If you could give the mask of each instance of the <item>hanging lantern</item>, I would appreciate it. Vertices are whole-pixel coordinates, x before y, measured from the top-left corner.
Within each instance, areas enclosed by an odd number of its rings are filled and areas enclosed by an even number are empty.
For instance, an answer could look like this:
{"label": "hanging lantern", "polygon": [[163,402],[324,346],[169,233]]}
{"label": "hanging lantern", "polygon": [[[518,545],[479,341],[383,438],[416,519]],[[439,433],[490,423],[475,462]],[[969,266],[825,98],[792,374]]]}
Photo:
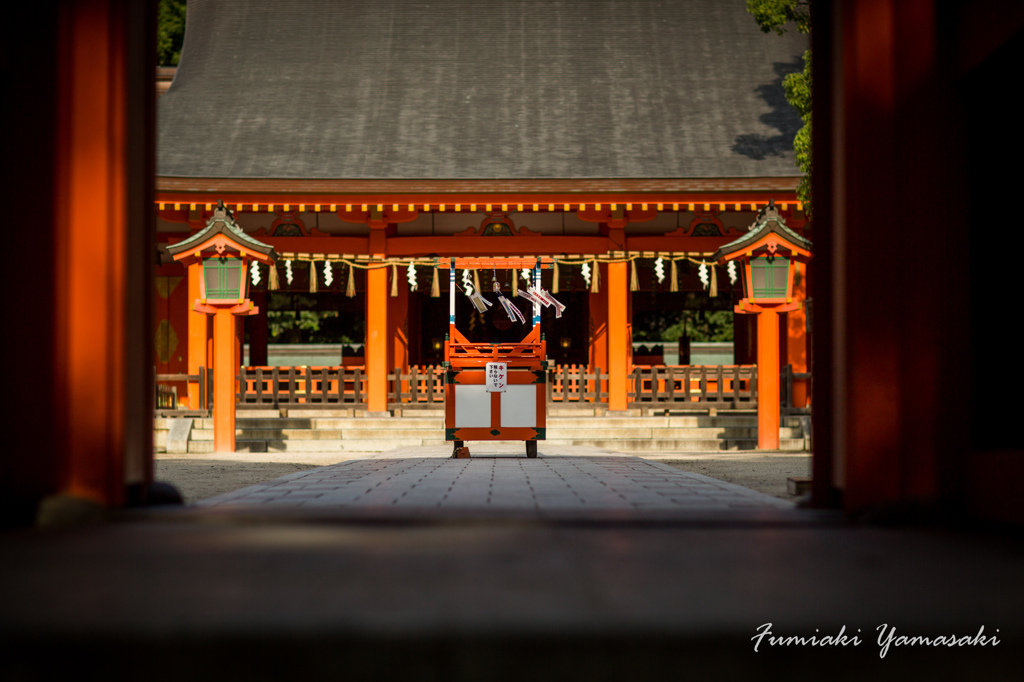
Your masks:
{"label": "hanging lantern", "polygon": [[188,239],[168,247],[167,251],[176,261],[189,265],[197,262],[201,264],[200,293],[197,310],[203,308],[202,312],[212,312],[211,306],[248,306],[246,314],[255,309],[247,300],[250,271],[254,285],[260,281],[257,261],[272,265],[277,256],[271,247],[246,235],[235,223],[231,214],[221,201],[217,206],[206,227]]}
{"label": "hanging lantern", "polygon": [[787,227],[775,207],[774,202],[770,202],[744,236],[720,248],[714,258],[720,263],[735,267],[732,263],[739,263],[743,281],[743,298],[737,308],[737,312],[752,312],[759,308],[770,307],[780,312],[796,309],[797,304],[793,302],[793,285],[796,262],[805,262],[811,258],[810,242]]}

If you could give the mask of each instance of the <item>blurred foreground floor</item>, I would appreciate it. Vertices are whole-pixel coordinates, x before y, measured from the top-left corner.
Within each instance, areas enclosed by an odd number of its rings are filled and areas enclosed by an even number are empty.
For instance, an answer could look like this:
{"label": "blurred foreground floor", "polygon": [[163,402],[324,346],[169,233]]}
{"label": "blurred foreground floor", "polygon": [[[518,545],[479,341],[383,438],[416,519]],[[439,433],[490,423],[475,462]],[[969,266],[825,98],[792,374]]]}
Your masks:
{"label": "blurred foreground floor", "polygon": [[[758,493],[730,491],[752,503],[726,509],[686,505],[552,505],[542,514],[533,506],[467,504],[403,508],[386,495],[366,505],[253,505],[225,496],[206,506],[125,513],[103,524],[6,533],[0,542],[0,671],[1,679],[441,679],[445,680],[800,679],[1018,679],[1024,663],[1024,551],[1018,537],[1005,531],[869,526],[848,523],[831,514],[801,510]],[[607,487],[626,489],[621,468],[636,458],[605,459],[611,469],[593,468],[587,458],[566,458],[543,481],[571,496],[603,479]],[[762,642],[755,653],[753,639],[767,622],[775,637],[845,635],[846,646]],[[887,636],[957,635],[957,647],[893,641],[882,658],[878,627]],[[410,460],[387,465],[404,474],[403,487],[422,478],[424,463]],[[516,476],[535,461],[490,463],[489,477]],[[698,476],[672,490],[664,499],[684,501],[708,484]],[[362,482],[389,480],[370,467]],[[658,479],[657,472],[639,467],[639,479]],[[299,473],[276,483],[293,489]]]}

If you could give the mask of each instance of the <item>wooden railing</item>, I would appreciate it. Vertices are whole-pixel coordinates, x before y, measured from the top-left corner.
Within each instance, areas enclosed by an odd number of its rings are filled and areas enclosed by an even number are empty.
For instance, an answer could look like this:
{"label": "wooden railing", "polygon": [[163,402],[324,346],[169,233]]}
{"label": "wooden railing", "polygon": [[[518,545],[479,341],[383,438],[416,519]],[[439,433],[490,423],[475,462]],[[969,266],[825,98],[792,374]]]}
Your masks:
{"label": "wooden railing", "polygon": [[630,376],[632,389],[627,395],[633,403],[655,403],[671,405],[678,407],[742,409],[757,409],[757,367],[753,365],[730,365],[688,366],[636,366]]}
{"label": "wooden railing", "polygon": [[237,406],[275,408],[301,406],[305,408],[333,408],[365,404],[366,390],[366,378],[363,367],[300,367],[244,367],[241,371]]}
{"label": "wooden railing", "polygon": [[388,402],[406,405],[442,405],[444,401],[444,393],[445,371],[442,366],[427,366],[423,367],[413,366],[408,373],[404,373],[398,368],[388,375]]}
{"label": "wooden railing", "polygon": [[[275,408],[301,405],[305,409],[365,406],[367,392],[365,368],[361,366],[349,367],[327,367],[249,367],[242,370],[238,405]],[[407,374],[398,369],[388,375],[388,403],[440,405],[444,403],[444,370],[441,366],[414,367]]]}
{"label": "wooden railing", "polygon": [[[753,365],[710,365],[706,366],[635,366],[629,377],[628,400],[642,405],[659,404],[681,408],[757,409],[757,367]],[[367,389],[365,367],[245,367],[239,375],[238,406],[277,408],[293,406],[320,408],[365,406]],[[548,403],[565,405],[608,402],[608,374],[600,369],[579,365],[558,365],[548,370],[546,390]],[[443,405],[445,373],[443,366],[413,366],[407,373],[396,369],[388,375],[388,403],[392,404],[432,406]],[[157,407],[162,412],[176,408],[176,391],[161,387],[176,382],[198,382],[200,406],[207,410],[212,392],[212,377],[201,368],[198,375],[175,374],[157,375]],[[786,365],[781,378],[783,409],[794,407],[794,385],[803,382],[809,395],[810,374],[795,373]]]}
{"label": "wooden railing", "polygon": [[587,366],[579,365],[558,365],[548,371],[547,384],[547,403],[569,404],[574,403],[585,403],[606,402],[608,397],[608,373],[602,373],[601,368],[595,367],[592,373]]}
{"label": "wooden railing", "polygon": [[212,394],[212,374],[206,372],[206,367],[200,367],[197,374],[155,374],[156,408],[158,413],[173,411],[177,413],[183,413],[178,406],[178,386],[171,384],[179,384],[185,381],[186,387],[190,382],[198,385],[198,405],[187,410],[188,413],[206,413],[210,406],[209,398]]}
{"label": "wooden railing", "polygon": [[792,364],[788,364],[782,369],[781,384],[782,391],[781,402],[782,409],[794,413],[808,412],[812,387],[812,374],[794,372]]}

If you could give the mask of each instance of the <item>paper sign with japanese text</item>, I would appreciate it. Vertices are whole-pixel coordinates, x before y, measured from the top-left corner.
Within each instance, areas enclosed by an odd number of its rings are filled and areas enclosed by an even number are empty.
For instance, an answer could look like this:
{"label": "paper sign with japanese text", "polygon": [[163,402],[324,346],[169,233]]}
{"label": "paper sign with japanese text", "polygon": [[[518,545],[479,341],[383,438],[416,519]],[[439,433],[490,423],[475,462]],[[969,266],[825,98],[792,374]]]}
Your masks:
{"label": "paper sign with japanese text", "polygon": [[507,363],[501,362],[488,362],[485,367],[486,379],[486,392],[504,392],[507,384]]}

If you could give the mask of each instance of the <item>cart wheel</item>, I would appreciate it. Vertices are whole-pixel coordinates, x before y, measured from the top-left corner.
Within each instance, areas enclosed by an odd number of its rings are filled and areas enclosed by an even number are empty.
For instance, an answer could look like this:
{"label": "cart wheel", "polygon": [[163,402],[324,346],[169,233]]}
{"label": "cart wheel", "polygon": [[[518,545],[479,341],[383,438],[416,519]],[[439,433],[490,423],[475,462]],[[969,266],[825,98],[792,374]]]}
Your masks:
{"label": "cart wheel", "polygon": [[526,441],[526,453],[528,458],[537,458],[537,441]]}

